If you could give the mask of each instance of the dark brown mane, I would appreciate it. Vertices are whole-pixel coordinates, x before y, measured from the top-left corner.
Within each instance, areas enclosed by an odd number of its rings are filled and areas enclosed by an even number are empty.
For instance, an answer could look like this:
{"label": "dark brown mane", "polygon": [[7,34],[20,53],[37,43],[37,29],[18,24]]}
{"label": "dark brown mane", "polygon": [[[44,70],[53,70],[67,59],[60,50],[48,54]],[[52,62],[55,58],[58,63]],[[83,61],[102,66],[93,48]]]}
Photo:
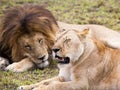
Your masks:
{"label": "dark brown mane", "polygon": [[19,37],[20,37],[24,34],[28,34],[35,31],[36,32],[38,32],[43,33],[50,42],[49,43],[50,46],[52,42],[53,44],[54,36],[58,28],[57,24],[55,19],[49,10],[46,9],[41,6],[37,5],[25,4],[25,5],[12,8],[6,11],[6,14],[5,12],[4,17],[2,21],[2,25],[0,33],[0,41],[2,44],[2,48],[8,48],[12,51],[11,54],[12,52],[12,57],[16,59],[16,54],[18,58],[21,57],[20,54],[21,51],[19,46],[18,41]]}

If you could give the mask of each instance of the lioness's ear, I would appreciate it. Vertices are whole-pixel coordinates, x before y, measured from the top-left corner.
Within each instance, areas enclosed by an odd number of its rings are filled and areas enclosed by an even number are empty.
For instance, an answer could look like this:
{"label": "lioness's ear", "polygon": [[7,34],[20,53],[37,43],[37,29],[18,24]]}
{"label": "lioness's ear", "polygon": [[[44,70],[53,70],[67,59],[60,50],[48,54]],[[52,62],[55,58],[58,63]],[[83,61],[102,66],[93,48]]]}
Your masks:
{"label": "lioness's ear", "polygon": [[83,35],[86,36],[89,32],[89,28],[85,29],[79,33],[81,34],[79,35]]}
{"label": "lioness's ear", "polygon": [[88,29],[90,28],[86,28],[82,31],[75,30],[77,33],[79,37],[86,37],[89,33],[90,30]]}

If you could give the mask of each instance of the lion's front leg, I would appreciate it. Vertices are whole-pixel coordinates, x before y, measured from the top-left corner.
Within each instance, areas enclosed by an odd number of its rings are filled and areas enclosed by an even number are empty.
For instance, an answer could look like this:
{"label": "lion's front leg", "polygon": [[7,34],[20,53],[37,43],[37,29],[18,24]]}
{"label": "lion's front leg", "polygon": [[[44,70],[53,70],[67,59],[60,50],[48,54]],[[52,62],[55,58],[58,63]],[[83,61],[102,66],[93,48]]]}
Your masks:
{"label": "lion's front leg", "polygon": [[18,62],[15,62],[6,67],[5,70],[7,70],[15,72],[23,72],[28,70],[34,67],[34,63],[28,58],[26,58]]}
{"label": "lion's front leg", "polygon": [[62,77],[55,77],[50,79],[49,79],[41,81],[41,82],[34,84],[23,86],[18,87],[18,90],[32,90],[39,87],[39,86],[43,86],[44,85],[45,86],[50,85],[57,82],[64,82],[64,78]]}

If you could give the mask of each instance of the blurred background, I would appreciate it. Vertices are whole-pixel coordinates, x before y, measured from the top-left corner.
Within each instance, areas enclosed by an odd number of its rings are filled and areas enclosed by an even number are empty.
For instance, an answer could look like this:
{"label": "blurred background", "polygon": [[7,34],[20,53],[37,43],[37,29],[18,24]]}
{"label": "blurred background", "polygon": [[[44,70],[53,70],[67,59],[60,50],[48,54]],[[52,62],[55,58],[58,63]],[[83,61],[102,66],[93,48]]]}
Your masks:
{"label": "blurred background", "polygon": [[2,16],[2,14],[6,9],[14,6],[19,5],[26,3],[37,4],[45,6],[45,7],[51,11],[56,18],[57,20],[69,23],[84,24],[99,24],[104,25],[115,30],[120,30],[120,0],[0,0],[0,16]]}
{"label": "blurred background", "polygon": [[[0,16],[2,19],[4,13],[6,9],[16,6],[21,5],[26,3],[37,4],[44,6],[51,11],[57,20],[62,21],[67,23],[82,24],[98,24],[103,25],[107,27],[115,30],[118,31],[120,30],[120,0],[0,0]],[[42,71],[38,70],[31,71],[27,71],[23,73],[18,73],[6,72],[0,71],[0,90],[16,90],[17,87],[21,85],[30,84],[40,81],[47,78],[53,77],[53,76],[57,75],[58,71],[56,68],[49,68]]]}

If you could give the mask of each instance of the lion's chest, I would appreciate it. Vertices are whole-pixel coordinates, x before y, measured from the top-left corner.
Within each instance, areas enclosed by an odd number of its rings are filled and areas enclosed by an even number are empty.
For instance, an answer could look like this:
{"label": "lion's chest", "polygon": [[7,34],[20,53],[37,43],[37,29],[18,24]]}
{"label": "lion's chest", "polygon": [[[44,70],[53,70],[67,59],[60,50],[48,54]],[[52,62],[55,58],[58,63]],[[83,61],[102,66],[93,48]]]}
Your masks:
{"label": "lion's chest", "polygon": [[72,76],[71,71],[72,73],[72,68],[70,64],[66,65],[58,65],[59,69],[60,69],[59,72],[59,76],[60,76],[64,77],[65,81],[71,81],[72,80]]}

